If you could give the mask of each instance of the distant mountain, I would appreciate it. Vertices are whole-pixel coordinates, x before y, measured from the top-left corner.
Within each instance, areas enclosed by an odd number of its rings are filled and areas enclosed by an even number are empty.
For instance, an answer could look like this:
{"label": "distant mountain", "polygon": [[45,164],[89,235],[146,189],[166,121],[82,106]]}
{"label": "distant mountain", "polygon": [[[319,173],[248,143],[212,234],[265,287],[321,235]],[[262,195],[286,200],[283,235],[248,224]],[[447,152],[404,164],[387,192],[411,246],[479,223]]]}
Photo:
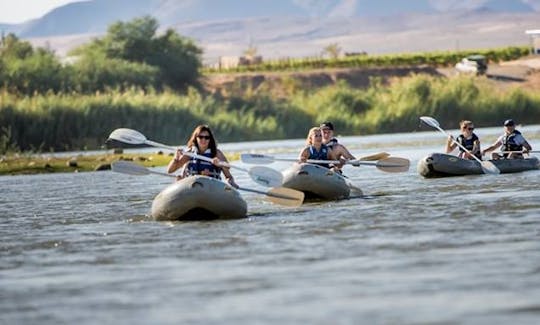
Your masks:
{"label": "distant mountain", "polygon": [[125,21],[139,16],[150,15],[158,18],[163,27],[175,25],[187,22],[233,20],[288,17],[321,19],[341,17],[347,18],[362,17],[379,17],[409,14],[430,14],[465,10],[482,12],[527,13],[535,12],[535,6],[540,11],[540,0],[371,0],[92,0],[72,3],[59,7],[30,23],[16,25],[0,24],[0,29],[6,32],[15,32],[22,38],[95,33],[103,33],[110,24],[119,20]]}

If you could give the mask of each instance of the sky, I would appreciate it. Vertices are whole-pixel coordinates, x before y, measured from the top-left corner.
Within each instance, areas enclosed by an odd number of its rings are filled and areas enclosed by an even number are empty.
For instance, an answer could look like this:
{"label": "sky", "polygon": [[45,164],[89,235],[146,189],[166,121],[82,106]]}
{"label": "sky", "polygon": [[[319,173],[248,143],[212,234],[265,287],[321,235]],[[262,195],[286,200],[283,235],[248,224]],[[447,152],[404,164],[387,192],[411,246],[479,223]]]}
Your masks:
{"label": "sky", "polygon": [[41,17],[51,10],[62,5],[72,2],[82,1],[80,0],[0,0],[0,23],[20,23],[32,19]]}

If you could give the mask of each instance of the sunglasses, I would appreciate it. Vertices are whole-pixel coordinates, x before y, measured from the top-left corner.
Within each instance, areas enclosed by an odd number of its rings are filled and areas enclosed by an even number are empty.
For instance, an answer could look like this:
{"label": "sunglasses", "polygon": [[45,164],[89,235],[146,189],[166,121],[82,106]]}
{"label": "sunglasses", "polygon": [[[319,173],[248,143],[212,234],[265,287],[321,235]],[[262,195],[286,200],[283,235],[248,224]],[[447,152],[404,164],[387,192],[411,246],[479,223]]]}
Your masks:
{"label": "sunglasses", "polygon": [[211,137],[208,135],[198,135],[197,138],[199,139],[203,139],[210,140]]}
{"label": "sunglasses", "polygon": [[474,130],[474,126],[473,128],[466,128],[466,129],[471,131]]}

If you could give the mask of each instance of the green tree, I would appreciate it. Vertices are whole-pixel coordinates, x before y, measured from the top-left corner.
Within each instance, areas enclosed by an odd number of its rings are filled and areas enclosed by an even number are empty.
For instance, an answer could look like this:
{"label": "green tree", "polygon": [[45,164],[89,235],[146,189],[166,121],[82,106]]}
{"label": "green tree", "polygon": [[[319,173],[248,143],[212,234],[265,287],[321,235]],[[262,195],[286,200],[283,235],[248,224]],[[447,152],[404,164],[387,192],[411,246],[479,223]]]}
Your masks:
{"label": "green tree", "polygon": [[2,80],[2,86],[12,91],[25,94],[41,93],[49,91],[57,92],[62,89],[64,82],[64,75],[62,66],[53,51],[43,48],[34,49],[29,42],[19,40],[15,35],[11,34],[2,38],[0,45],[0,80]]}
{"label": "green tree", "polygon": [[191,85],[196,85],[199,77],[199,70],[202,65],[201,62],[202,50],[195,45],[191,40],[181,36],[172,29],[168,29],[161,35],[157,35],[158,24],[156,19],[148,16],[126,22],[117,22],[110,26],[105,37],[95,40],[89,44],[83,46],[71,53],[76,55],[97,57],[102,54],[109,59],[118,59],[153,66],[158,68],[163,85],[177,89],[184,89]]}

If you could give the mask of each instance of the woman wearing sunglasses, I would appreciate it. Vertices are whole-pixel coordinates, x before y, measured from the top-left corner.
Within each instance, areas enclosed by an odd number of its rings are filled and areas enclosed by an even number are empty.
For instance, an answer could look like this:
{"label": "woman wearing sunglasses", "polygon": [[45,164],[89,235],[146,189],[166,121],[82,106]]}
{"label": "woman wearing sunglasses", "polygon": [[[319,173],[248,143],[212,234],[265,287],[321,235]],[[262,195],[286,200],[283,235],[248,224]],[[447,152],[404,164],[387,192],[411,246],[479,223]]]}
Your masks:
{"label": "woman wearing sunglasses", "polygon": [[187,143],[187,151],[213,159],[212,163],[188,156],[183,154],[183,150],[179,148],[174,157],[169,164],[167,172],[172,173],[182,167],[184,167],[182,177],[193,175],[204,175],[218,179],[221,179],[221,173],[222,171],[228,183],[233,187],[238,188],[238,186],[235,182],[233,177],[230,172],[229,168],[221,166],[220,162],[229,162],[222,151],[217,148],[217,144],[209,125],[199,125],[194,130]]}
{"label": "woman wearing sunglasses", "polygon": [[[459,135],[455,141],[459,142],[462,145],[474,155],[478,158],[482,160],[482,155],[480,147],[480,141],[477,135],[473,132],[474,128],[474,122],[467,120],[462,120],[460,123],[461,134]],[[451,136],[449,136],[446,147],[446,152],[449,153],[453,151],[458,145],[454,142],[454,138]],[[460,151],[458,157],[465,159],[474,159],[472,156],[460,147],[459,149]]]}

